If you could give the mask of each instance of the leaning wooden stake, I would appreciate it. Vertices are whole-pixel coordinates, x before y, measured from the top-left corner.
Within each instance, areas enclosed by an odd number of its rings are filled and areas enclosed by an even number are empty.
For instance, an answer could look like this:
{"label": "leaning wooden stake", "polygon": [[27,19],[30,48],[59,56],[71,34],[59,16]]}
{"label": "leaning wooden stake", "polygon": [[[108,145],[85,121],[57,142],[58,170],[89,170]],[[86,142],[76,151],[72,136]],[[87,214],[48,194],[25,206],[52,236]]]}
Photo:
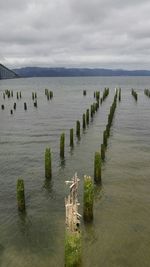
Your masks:
{"label": "leaning wooden stake", "polygon": [[21,212],[25,211],[25,198],[24,187],[24,183],[23,179],[18,179],[17,182],[17,199],[18,207],[19,211],[23,211]]}
{"label": "leaning wooden stake", "polygon": [[60,157],[63,158],[64,158],[65,148],[65,135],[63,132],[60,137]]}
{"label": "leaning wooden stake", "polygon": [[50,148],[46,148],[45,153],[45,178],[51,179],[52,175],[52,171],[51,156],[51,152]]}
{"label": "leaning wooden stake", "polygon": [[101,156],[99,152],[95,152],[94,167],[94,181],[97,183],[101,183]]}
{"label": "leaning wooden stake", "polygon": [[92,179],[90,176],[84,176],[84,194],[83,205],[84,203],[83,210],[83,217],[85,222],[91,222],[93,219],[93,210],[94,194],[94,187]]}

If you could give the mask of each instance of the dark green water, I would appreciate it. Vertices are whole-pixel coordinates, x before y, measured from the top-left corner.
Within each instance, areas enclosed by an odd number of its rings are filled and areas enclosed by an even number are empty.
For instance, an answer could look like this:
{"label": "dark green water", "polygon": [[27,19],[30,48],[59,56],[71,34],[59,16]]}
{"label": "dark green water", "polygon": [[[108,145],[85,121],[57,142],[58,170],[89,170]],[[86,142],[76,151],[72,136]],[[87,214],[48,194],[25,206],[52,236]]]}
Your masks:
{"label": "dark green water", "polygon": [[[85,226],[82,220],[83,244],[83,267],[150,267],[150,261],[150,129],[150,99],[144,95],[144,89],[150,85],[150,78],[144,77],[114,77],[110,78],[96,77],[92,78],[87,77],[83,78],[43,78],[21,79],[0,81],[0,105],[5,103],[5,111],[0,110],[0,267],[58,267],[64,266],[64,244],[65,214],[64,199],[68,191],[64,181],[72,177],[76,170],[80,179],[79,200],[81,204],[80,211],[82,215],[83,181],[84,174],[93,176],[93,165],[94,153],[100,149],[103,131],[106,125],[108,112],[113,100],[115,87],[122,87],[122,100],[117,106],[106,153],[106,161],[102,169],[102,188],[95,188],[94,220],[92,225]],[[98,111],[86,131],[82,133],[80,142],[75,141],[74,151],[70,151],[69,144],[69,129],[75,126],[76,120],[81,120],[82,115],[94,100],[93,95],[94,89],[102,92],[104,87],[110,87],[110,94]],[[26,195],[26,214],[21,216],[18,212],[16,202],[16,181],[18,177],[24,178]],[[52,150],[53,162],[53,177],[51,182],[46,182],[44,176],[44,154],[45,148],[50,146]],[[16,100],[16,93],[14,98],[17,103],[17,108],[14,114],[10,116],[10,110],[14,101],[10,99],[3,100],[2,93],[6,89],[12,89],[16,92],[22,90],[22,100]],[[59,142],[60,134],[64,131],[66,135],[66,143],[65,160],[62,164],[59,158]],[[45,87],[54,91],[54,99],[49,103],[44,94]],[[31,96],[32,91],[36,91],[38,95],[38,110],[33,107]],[[137,104],[129,91],[133,86],[139,94]],[[29,109],[24,111],[23,104],[26,100]],[[82,93],[83,89],[88,90],[85,98]]]}

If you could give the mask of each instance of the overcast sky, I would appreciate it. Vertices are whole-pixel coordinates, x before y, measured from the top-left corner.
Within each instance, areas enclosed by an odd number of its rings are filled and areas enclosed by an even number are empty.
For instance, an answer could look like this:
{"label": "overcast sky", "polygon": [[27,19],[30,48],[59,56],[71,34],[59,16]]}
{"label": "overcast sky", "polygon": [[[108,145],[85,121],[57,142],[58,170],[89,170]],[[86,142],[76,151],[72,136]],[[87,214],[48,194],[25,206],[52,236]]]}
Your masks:
{"label": "overcast sky", "polygon": [[150,69],[150,0],[53,0],[0,0],[0,62],[8,67],[13,68],[25,66],[64,67],[87,67],[135,69]]}

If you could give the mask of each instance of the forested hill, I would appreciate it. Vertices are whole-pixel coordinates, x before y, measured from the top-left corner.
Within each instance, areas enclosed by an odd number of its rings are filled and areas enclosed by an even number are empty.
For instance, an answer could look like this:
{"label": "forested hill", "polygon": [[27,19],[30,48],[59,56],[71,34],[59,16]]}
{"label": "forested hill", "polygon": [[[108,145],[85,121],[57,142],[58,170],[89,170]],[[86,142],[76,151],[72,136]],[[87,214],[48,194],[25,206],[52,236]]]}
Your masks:
{"label": "forested hill", "polygon": [[22,77],[68,77],[87,76],[150,76],[150,71],[148,70],[127,70],[115,69],[117,70],[110,69],[90,68],[50,68],[32,67],[24,67],[26,68],[14,69],[13,71]]}

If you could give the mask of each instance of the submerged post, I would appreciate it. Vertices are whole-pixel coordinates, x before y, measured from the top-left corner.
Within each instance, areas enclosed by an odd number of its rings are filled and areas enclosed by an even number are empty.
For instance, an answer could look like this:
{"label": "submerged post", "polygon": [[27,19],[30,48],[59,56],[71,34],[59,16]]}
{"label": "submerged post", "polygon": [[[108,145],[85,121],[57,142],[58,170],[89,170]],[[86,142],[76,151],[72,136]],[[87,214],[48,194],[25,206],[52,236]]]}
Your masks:
{"label": "submerged post", "polygon": [[83,217],[85,222],[91,222],[93,219],[93,211],[94,195],[94,186],[92,180],[93,179],[89,176],[84,176],[84,192],[83,205],[84,203],[83,212]]}
{"label": "submerged post", "polygon": [[51,152],[50,148],[46,148],[45,153],[45,178],[49,178],[49,180],[52,176],[52,171],[51,156]]}
{"label": "submerged post", "polygon": [[18,207],[19,211],[23,211],[21,212],[25,211],[25,200],[24,187],[24,183],[23,179],[18,179],[17,182],[17,199]]}
{"label": "submerged post", "polygon": [[94,167],[94,181],[97,183],[101,183],[101,156],[99,152],[95,152]]}

